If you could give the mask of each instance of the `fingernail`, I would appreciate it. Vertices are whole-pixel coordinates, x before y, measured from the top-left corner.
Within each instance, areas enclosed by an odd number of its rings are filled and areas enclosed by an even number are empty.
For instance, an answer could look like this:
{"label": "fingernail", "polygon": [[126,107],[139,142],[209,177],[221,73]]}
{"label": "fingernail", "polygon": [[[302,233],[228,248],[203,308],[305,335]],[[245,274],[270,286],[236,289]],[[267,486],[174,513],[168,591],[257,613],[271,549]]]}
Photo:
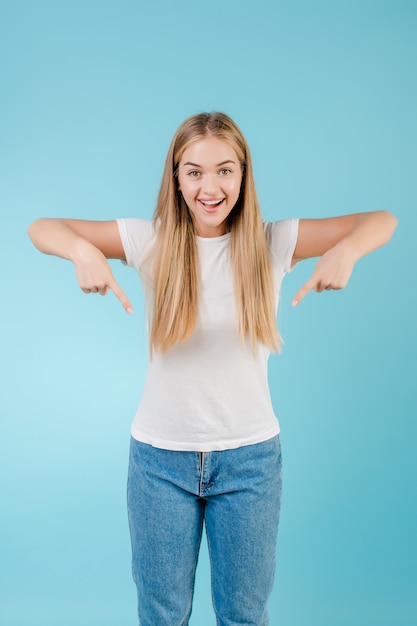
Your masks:
{"label": "fingernail", "polygon": [[133,309],[130,307],[129,306],[126,310],[126,311],[128,314],[132,314],[133,313]]}
{"label": "fingernail", "polygon": [[292,304],[293,308],[294,307],[298,305],[298,300],[294,299],[291,304]]}

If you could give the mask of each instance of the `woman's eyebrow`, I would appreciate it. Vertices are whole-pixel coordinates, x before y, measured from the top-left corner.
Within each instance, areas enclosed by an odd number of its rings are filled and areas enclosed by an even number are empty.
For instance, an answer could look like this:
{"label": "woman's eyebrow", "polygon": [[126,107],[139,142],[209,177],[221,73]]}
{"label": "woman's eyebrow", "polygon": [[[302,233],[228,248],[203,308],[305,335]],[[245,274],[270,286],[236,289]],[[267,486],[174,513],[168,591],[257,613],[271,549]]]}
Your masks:
{"label": "woman's eyebrow", "polygon": [[[230,160],[226,160],[216,165],[216,167],[219,167],[228,163],[235,164],[235,161],[228,159]],[[186,166],[190,166],[197,167],[201,168],[202,166],[198,164],[191,162],[187,162],[182,165]]]}

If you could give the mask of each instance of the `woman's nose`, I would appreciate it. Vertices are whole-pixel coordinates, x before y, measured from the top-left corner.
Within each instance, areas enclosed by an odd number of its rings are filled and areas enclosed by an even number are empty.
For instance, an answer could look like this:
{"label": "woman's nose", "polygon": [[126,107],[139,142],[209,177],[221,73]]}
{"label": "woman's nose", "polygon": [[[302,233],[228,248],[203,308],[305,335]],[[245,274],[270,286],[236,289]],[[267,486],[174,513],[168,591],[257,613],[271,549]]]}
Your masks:
{"label": "woman's nose", "polygon": [[216,193],[217,190],[218,192],[219,186],[216,174],[206,174],[208,175],[204,176],[202,190],[204,193],[208,195]]}

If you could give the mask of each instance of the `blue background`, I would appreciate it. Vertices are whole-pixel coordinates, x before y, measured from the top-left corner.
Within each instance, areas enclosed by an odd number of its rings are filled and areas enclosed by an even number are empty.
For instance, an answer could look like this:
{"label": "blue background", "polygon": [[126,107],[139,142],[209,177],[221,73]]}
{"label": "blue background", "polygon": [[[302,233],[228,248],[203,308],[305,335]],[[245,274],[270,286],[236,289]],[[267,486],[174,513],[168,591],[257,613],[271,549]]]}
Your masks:
{"label": "blue background", "polygon": [[[125,487],[130,423],[139,399],[147,362],[142,293],[135,273],[115,262],[114,274],[134,304],[135,314],[128,317],[115,297],[85,296],[78,288],[70,263],[38,254],[25,234],[28,224],[39,216],[109,219],[121,216],[152,216],[167,146],[180,121],[201,110],[224,110],[241,126],[251,146],[258,190],[265,218],[316,217],[387,208],[399,218],[399,226],[391,244],[360,261],[347,288],[339,293],[309,294],[297,310],[290,307],[291,298],[313,270],[314,261],[304,263],[285,279],[278,321],[286,342],[283,356],[272,358],[270,375],[274,403],[281,422],[285,466],[283,511],[279,538],[277,579],[271,603],[271,624],[283,626],[409,626],[417,624],[416,473],[416,277],[417,3],[412,0],[218,1],[0,0],[0,95],[1,317],[0,474],[1,488],[0,623],[4,626],[135,626],[135,591],[130,576],[130,550],[125,507]],[[203,547],[198,573],[192,625],[214,625],[210,596],[208,558]]]}

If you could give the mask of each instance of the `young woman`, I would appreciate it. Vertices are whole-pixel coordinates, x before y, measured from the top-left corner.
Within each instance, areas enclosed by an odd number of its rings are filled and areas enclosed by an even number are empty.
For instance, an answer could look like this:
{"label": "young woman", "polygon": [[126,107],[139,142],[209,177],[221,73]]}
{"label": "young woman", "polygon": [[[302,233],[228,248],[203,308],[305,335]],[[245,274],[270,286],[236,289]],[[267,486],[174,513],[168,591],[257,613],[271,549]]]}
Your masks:
{"label": "young woman", "polygon": [[129,314],[132,305],[113,277],[107,258],[120,259],[137,270],[143,282],[148,306],[149,338],[151,358],[143,395],[132,428],[128,486],[128,506],[133,554],[133,572],[138,591],[139,621],[142,626],[181,626],[189,623],[197,558],[204,523],[211,559],[213,603],[219,626],[268,625],[267,604],[273,583],[281,488],[281,460],[278,423],[272,407],[267,382],[267,362],[270,351],[279,351],[280,340],[275,319],[281,281],[285,273],[303,258],[320,257],[313,274],[292,301],[295,307],[310,290],[341,289],[347,284],[356,260],[390,240],[397,220],[385,211],[316,220],[288,220],[264,224],[259,213],[248,146],[238,127],[223,113],[193,115],[179,127],[169,149],[153,221],[130,219],[102,222],[64,219],[39,219],[28,230],[33,243],[43,252],[72,260],[82,291],[104,295],[111,289]]}

